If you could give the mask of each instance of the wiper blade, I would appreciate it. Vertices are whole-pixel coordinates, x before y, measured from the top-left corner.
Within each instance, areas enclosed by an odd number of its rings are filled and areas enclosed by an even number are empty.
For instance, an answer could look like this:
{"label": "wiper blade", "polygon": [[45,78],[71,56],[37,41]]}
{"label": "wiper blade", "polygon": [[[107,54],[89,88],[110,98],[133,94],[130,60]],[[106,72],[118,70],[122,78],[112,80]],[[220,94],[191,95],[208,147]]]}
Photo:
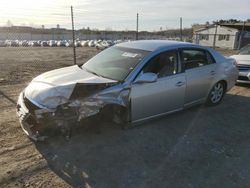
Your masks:
{"label": "wiper blade", "polygon": [[[98,74],[95,72],[89,70],[83,66],[81,68],[86,70],[86,71],[99,77],[105,78],[108,79],[114,80],[116,79],[114,79],[100,75],[101,74]],[[115,80],[117,81],[121,81],[122,80]]]}
{"label": "wiper blade", "polygon": [[102,77],[104,77],[100,75],[95,72],[91,71],[86,68],[82,66],[82,68],[83,68],[88,72],[97,76]]}

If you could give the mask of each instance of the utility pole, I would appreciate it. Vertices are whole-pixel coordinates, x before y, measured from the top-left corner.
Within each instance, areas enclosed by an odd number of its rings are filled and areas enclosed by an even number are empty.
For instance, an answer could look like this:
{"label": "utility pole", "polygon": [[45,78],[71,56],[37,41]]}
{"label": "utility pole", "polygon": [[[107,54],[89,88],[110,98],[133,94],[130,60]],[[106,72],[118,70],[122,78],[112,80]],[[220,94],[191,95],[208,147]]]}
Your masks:
{"label": "utility pole", "polygon": [[73,44],[72,42],[73,50],[73,55],[74,61],[74,65],[76,65],[76,53],[75,40],[75,36],[74,23],[73,8],[73,6],[71,6],[71,14],[72,28],[72,38],[73,42],[72,40]]}
{"label": "utility pole", "polygon": [[216,24],[215,27],[214,39],[213,44],[213,49],[215,49],[216,45],[217,32],[218,26],[218,21],[214,24]]}
{"label": "utility pole", "polygon": [[242,39],[244,35],[245,26],[245,22],[244,20],[243,25],[240,36],[238,46],[238,51],[241,47]]}
{"label": "utility pole", "polygon": [[184,40],[182,38],[182,17],[180,17],[180,41]]}
{"label": "utility pole", "polygon": [[136,29],[136,40],[138,40],[138,35],[139,21],[139,14],[137,12],[137,16]]}

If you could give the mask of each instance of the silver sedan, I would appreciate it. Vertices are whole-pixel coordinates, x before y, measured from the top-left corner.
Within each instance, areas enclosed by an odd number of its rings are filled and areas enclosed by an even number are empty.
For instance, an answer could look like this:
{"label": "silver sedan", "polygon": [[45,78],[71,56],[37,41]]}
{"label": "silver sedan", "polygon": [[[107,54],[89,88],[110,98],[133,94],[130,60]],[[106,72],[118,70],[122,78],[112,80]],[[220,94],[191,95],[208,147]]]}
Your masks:
{"label": "silver sedan", "polygon": [[44,73],[33,79],[20,95],[17,106],[17,113],[24,131],[28,136],[35,140],[42,140],[46,137],[45,132],[53,127],[60,130],[64,133],[69,134],[70,130],[76,125],[94,117],[107,119],[119,124],[124,128],[130,126],[135,123],[181,110],[197,104],[205,103],[209,105],[216,105],[220,103],[226,91],[233,87],[238,77],[238,71],[234,59],[226,58],[210,48],[203,47],[189,43],[149,40],[151,41],[137,41],[118,44],[103,51],[82,65],[77,65],[59,69]]}

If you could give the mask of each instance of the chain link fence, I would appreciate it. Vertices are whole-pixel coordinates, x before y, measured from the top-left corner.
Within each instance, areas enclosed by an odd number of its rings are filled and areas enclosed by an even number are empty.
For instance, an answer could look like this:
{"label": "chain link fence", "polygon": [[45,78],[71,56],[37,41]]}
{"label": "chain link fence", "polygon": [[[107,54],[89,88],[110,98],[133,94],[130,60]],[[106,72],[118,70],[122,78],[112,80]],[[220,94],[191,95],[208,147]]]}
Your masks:
{"label": "chain link fence", "polygon": [[[136,31],[117,31],[105,30],[101,31],[97,30],[92,30],[88,28],[79,29],[75,31],[75,41],[72,40],[72,30],[61,28],[58,24],[57,28],[45,29],[47,28],[36,28],[24,26],[20,26],[0,27],[0,92],[2,104],[7,104],[6,101],[10,101],[14,104],[17,98],[18,94],[25,86],[29,82],[38,75],[44,72],[58,68],[74,65],[74,57],[73,46],[76,46],[76,64],[82,64],[101,50],[120,42],[132,40],[135,40],[136,35]],[[186,29],[181,32],[179,30],[171,31],[148,32],[144,31],[139,32],[138,40],[153,39],[163,39],[179,41],[191,42],[202,45],[217,48],[234,49],[238,49],[239,46],[243,46],[250,43],[250,37],[248,36],[221,34],[198,34]]]}
{"label": "chain link fence", "polygon": [[[56,29],[36,29],[28,27],[4,27],[6,28],[0,28],[0,94],[3,96],[7,96],[15,101],[17,99],[17,95],[25,85],[38,75],[44,72],[58,68],[74,65],[73,43],[72,38],[72,31],[58,28]],[[97,31],[80,30],[76,32],[76,39],[75,43],[76,49],[76,63],[81,64],[85,62],[100,51],[97,49],[103,49],[116,43],[135,39],[135,32],[127,32],[123,31],[119,32]],[[185,35],[181,36],[178,32],[170,34],[165,32],[158,33],[140,32],[139,35],[139,39],[164,39],[180,41],[180,37],[184,41],[197,43],[201,45],[229,48],[233,49],[238,44],[235,44],[236,36],[221,35],[217,35],[215,42],[214,39],[215,35]],[[14,93],[10,94],[12,90]]]}

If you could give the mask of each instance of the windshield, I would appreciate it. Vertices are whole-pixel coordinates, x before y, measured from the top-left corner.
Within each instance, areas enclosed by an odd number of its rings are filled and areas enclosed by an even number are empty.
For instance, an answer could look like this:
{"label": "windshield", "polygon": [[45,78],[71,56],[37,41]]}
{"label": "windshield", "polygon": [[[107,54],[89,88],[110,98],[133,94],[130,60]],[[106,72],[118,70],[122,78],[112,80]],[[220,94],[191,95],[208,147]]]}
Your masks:
{"label": "windshield", "polygon": [[100,76],[115,80],[122,81],[128,76],[128,75],[142,59],[144,57],[150,52],[148,51],[147,51],[136,49],[127,48],[119,47],[114,46],[107,49],[98,54],[92,58],[83,65],[82,64],[82,68],[87,70],[87,71],[97,75]]}
{"label": "windshield", "polygon": [[239,54],[242,55],[250,55],[250,45],[246,45],[245,47],[241,48]]}

